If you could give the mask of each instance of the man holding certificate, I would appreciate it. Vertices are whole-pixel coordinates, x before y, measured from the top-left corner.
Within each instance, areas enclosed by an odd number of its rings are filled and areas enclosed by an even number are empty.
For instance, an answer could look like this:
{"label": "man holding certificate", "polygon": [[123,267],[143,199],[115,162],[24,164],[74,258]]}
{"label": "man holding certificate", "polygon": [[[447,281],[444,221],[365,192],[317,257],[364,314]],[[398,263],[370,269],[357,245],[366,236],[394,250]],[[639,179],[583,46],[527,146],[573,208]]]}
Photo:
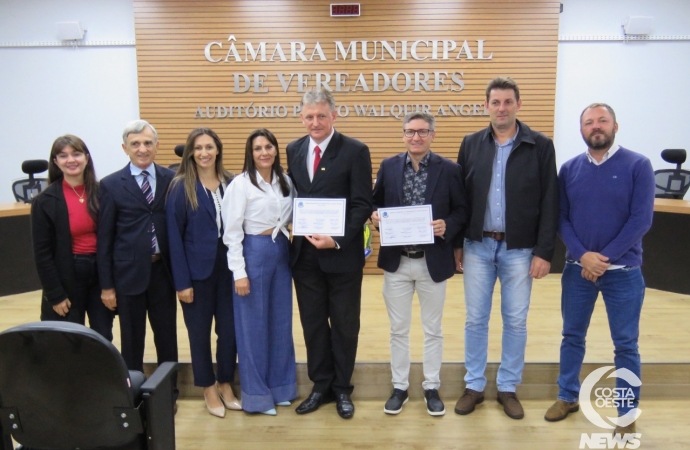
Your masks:
{"label": "man holding certificate", "polygon": [[373,195],[375,209],[371,219],[382,235],[377,267],[384,269],[383,294],[390,322],[391,371],[394,390],[383,408],[386,414],[399,414],[408,398],[410,359],[409,337],[413,294],[417,291],[420,304],[422,325],[425,337],[423,367],[425,380],[422,384],[428,413],[433,416],[445,415],[445,407],[438,393],[443,350],[442,319],[446,290],[446,280],[453,276],[455,268],[453,241],[466,222],[466,199],[459,165],[430,151],[430,147],[435,137],[435,118],[427,113],[415,112],[407,115],[403,121],[403,138],[407,151],[383,160],[378,173]]}
{"label": "man holding certificate", "polygon": [[337,116],[334,97],[326,90],[311,90],[306,92],[302,100],[300,117],[308,132],[305,136],[289,144],[286,149],[290,177],[297,192],[293,221],[295,226],[291,254],[291,265],[307,352],[308,376],[314,384],[311,395],[296,408],[298,415],[315,411],[323,404],[336,400],[338,415],[349,420],[354,414],[354,405],[350,397],[353,387],[350,381],[354,368],[360,323],[361,288],[364,263],[364,247],[363,226],[372,212],[370,152],[367,146],[336,131],[332,126]]}

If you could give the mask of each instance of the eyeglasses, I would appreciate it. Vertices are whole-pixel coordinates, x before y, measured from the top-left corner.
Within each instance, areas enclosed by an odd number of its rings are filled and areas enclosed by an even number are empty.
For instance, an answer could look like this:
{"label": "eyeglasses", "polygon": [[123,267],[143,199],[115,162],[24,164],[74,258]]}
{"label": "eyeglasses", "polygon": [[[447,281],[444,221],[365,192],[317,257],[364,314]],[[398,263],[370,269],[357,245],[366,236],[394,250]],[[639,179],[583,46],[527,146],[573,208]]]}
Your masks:
{"label": "eyeglasses", "polygon": [[404,132],[403,133],[406,138],[413,138],[415,134],[415,133],[421,138],[426,138],[430,133],[434,131],[435,130],[426,129],[414,130],[410,129],[406,129],[402,131]]}

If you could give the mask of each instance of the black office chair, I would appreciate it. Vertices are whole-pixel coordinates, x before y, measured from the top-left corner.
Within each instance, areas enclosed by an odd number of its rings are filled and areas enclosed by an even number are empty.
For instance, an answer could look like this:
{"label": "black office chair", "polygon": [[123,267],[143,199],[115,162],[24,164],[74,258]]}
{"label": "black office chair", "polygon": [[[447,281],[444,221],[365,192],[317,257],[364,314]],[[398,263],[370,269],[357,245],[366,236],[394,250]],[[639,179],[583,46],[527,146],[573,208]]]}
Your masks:
{"label": "black office chair", "polygon": [[147,449],[166,450],[175,448],[175,435],[171,377],[176,369],[177,363],[163,363],[147,381],[141,372],[129,372],[122,357],[114,346],[93,330],[75,323],[46,321],[24,324],[0,333],[0,425],[1,435],[0,450],[12,450],[12,436],[22,449],[102,449],[133,450]]}
{"label": "black office chair", "polygon": [[22,163],[22,171],[27,174],[30,178],[14,181],[12,187],[13,193],[17,202],[31,203],[34,198],[47,187],[48,183],[47,178],[35,178],[34,174],[45,172],[48,168],[48,161],[44,160],[27,160]]}
{"label": "black office chair", "polygon": [[666,149],[661,152],[662,159],[667,162],[676,164],[676,169],[665,169],[654,171],[656,187],[655,194],[655,198],[662,198],[683,199],[690,186],[690,171],[681,169],[682,164],[686,161],[686,150],[682,149]]}
{"label": "black office chair", "polygon": [[[183,154],[185,144],[175,145],[174,151],[177,156],[181,158]],[[180,165],[180,163],[177,163],[169,165],[169,169],[177,171]]]}

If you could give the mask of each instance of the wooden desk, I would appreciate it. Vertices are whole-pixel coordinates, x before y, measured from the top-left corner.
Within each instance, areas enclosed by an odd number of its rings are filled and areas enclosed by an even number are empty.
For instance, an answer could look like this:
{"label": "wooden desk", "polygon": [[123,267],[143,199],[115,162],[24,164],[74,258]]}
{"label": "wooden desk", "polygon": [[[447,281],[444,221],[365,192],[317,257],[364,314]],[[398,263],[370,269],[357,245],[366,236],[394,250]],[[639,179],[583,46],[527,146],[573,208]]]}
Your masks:
{"label": "wooden desk", "polygon": [[[648,287],[663,290],[690,295],[690,202],[684,200],[662,199],[655,199],[654,221],[651,229],[643,240],[643,273]],[[8,295],[40,289],[40,283],[36,273],[31,244],[30,223],[30,205],[18,203],[0,204],[0,254],[3,258],[0,262],[0,296]],[[555,252],[550,273],[562,273],[565,259],[565,247],[560,239],[557,239]]]}
{"label": "wooden desk", "polygon": [[660,212],[682,214],[690,214],[690,201],[683,200],[667,199],[655,199],[654,212]]}
{"label": "wooden desk", "polygon": [[[648,287],[683,294],[690,295],[690,202],[685,200],[663,199],[655,199],[653,225],[643,240],[643,274]],[[562,274],[565,263],[566,248],[561,239],[557,237],[551,265],[550,273]],[[370,258],[371,262],[375,262],[378,248]]]}
{"label": "wooden desk", "polygon": [[33,255],[30,220],[30,205],[21,203],[2,203],[0,207],[0,262],[0,296],[9,295],[37,290],[41,287],[36,271]]}
{"label": "wooden desk", "polygon": [[0,218],[5,217],[22,216],[26,216],[30,215],[30,210],[31,205],[23,203],[0,203]]}
{"label": "wooden desk", "polygon": [[[664,199],[655,199],[654,216],[652,227],[643,239],[643,274],[647,287],[672,292],[690,295],[690,202],[684,200]],[[562,273],[565,261],[565,246],[559,237],[556,243],[556,247],[551,269],[551,273]]]}
{"label": "wooden desk", "polygon": [[684,200],[664,199],[655,199],[655,211],[652,227],[643,240],[643,274],[648,287],[656,289],[690,295],[690,202]]}

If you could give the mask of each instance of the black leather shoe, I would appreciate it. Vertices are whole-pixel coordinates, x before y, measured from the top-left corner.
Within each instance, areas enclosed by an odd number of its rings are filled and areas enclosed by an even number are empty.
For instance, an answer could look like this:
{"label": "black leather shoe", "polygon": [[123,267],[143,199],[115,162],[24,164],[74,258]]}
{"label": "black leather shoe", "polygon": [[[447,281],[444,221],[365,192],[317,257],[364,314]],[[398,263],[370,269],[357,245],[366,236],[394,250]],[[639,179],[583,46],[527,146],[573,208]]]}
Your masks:
{"label": "black leather shoe", "polygon": [[310,413],[316,411],[321,405],[334,401],[332,394],[324,394],[316,392],[312,392],[295,410],[297,414],[305,414]]}
{"label": "black leather shoe", "polygon": [[349,419],[354,416],[355,408],[349,394],[345,393],[336,394],[336,408],[338,413],[341,418],[345,419]]}

